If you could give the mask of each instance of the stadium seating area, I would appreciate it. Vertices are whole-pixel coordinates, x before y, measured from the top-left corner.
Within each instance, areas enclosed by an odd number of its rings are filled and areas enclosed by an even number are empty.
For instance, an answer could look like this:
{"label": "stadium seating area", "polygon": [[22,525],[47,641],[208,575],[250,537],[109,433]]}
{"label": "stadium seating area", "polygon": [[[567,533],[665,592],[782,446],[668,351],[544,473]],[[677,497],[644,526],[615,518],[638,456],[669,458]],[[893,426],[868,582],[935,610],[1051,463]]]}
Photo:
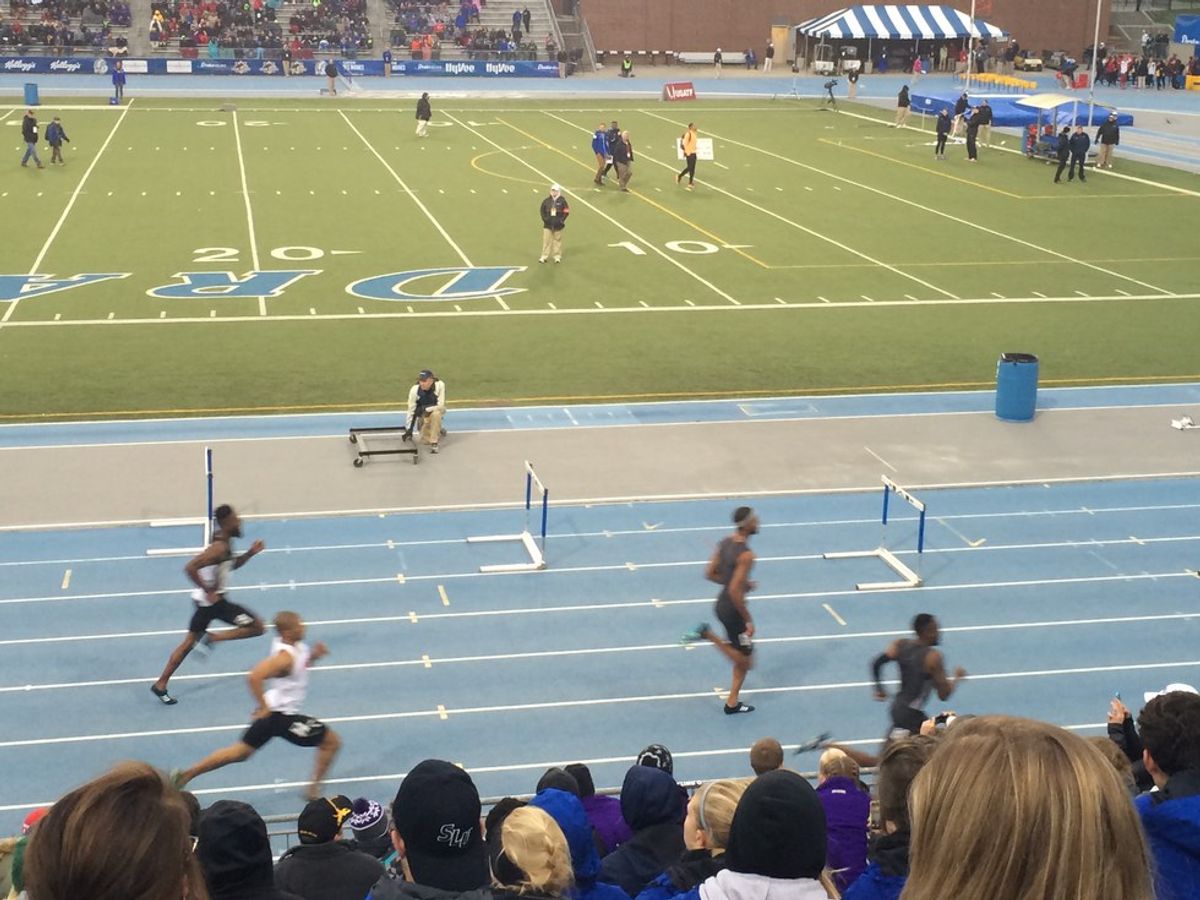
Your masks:
{"label": "stadium seating area", "polygon": [[449,1],[430,3],[417,0],[389,0],[389,6],[394,14],[394,23],[390,33],[390,46],[411,53],[413,59],[427,58],[512,59],[553,59],[558,49],[549,33],[539,40],[530,35],[521,34],[520,40],[515,39],[512,30],[501,27],[495,22],[485,22],[486,0],[482,9],[479,0]]}
{"label": "stadium seating area", "polygon": [[172,52],[177,49],[184,57],[209,56],[280,56],[286,46],[295,58],[309,58],[315,53],[339,53],[348,57],[372,48],[365,0],[326,0],[309,3],[285,3],[278,0],[245,0],[241,3],[212,0],[153,0],[149,34],[152,45],[159,51]]}
{"label": "stadium seating area", "polygon": [[11,52],[19,48],[28,48],[47,53],[68,54],[78,51],[103,51],[113,55],[125,55],[131,17],[129,4],[121,0],[47,0],[35,4],[22,0],[9,0],[7,16],[0,12],[0,46]]}
{"label": "stadium seating area", "polygon": [[[267,825],[249,803],[220,799],[202,810],[196,796],[175,790],[181,774],[166,775],[143,763],[124,763],[27,817],[23,835],[0,843],[0,879],[29,900],[111,900],[178,896],[207,898],[365,898],[470,897],[481,900],[526,896],[547,900],[661,900],[703,897],[773,896],[806,900],[970,897],[991,900],[1190,900],[1200,878],[1200,695],[1184,684],[1150,697],[1136,720],[1117,698],[1109,705],[1108,736],[1085,737],[1043,722],[1004,715],[928,719],[917,734],[892,737],[879,757],[817,741],[807,749],[822,749],[818,771],[805,777],[787,768],[783,745],[773,737],[757,740],[742,771],[705,784],[677,781],[671,751],[656,743],[631,756],[618,798],[596,788],[587,765],[548,768],[525,795],[490,801],[488,813],[468,772],[449,762],[429,758],[409,768],[392,800],[330,796],[311,799],[288,832],[290,848],[274,863]],[[874,786],[864,784],[862,762],[874,764]],[[158,878],[166,884],[158,893],[137,884]]]}

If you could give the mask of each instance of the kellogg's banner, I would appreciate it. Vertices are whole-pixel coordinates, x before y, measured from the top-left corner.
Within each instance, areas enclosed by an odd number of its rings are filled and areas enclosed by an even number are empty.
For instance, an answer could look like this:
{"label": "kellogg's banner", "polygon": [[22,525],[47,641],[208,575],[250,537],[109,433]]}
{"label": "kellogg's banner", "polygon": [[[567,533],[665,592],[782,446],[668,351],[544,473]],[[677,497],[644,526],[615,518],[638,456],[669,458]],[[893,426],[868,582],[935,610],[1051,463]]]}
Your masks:
{"label": "kellogg's banner", "polygon": [[[558,77],[558,64],[552,61],[400,60],[392,63],[392,73],[400,75],[423,76]],[[193,59],[181,58],[122,59],[126,73],[155,75],[176,74],[282,76],[284,63],[280,60],[264,59],[214,59],[201,57]],[[114,60],[103,58],[26,56],[22,57],[0,57],[0,71],[15,74],[83,74],[110,75]],[[384,76],[384,63],[380,60],[338,59],[336,63],[341,73],[347,77]],[[323,74],[325,60],[292,60],[289,64],[291,74],[295,76]]]}

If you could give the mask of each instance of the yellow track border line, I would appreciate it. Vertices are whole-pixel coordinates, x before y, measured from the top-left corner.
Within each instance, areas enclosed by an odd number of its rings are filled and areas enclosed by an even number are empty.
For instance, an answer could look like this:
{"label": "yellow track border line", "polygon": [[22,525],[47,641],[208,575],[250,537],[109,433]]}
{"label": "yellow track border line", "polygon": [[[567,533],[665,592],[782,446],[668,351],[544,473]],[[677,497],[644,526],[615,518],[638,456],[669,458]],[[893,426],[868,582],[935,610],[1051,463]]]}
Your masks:
{"label": "yellow track border line", "polygon": [[[664,400],[732,399],[750,397],[819,397],[858,393],[890,394],[912,392],[994,388],[994,381],[963,381],[904,384],[872,385],[846,385],[815,388],[779,388],[747,390],[691,391],[670,391],[638,393],[563,395],[505,398],[465,398],[462,402],[477,407],[516,405],[529,406],[568,403],[646,402]],[[82,420],[98,417],[127,417],[132,419],[156,416],[198,416],[241,414],[365,411],[392,412],[395,408],[394,401],[375,403],[341,403],[262,406],[120,410],[0,415],[0,420],[43,421],[72,418]],[[1187,375],[1134,375],[1064,378],[1041,378],[1039,384],[1048,387],[1065,387],[1110,384],[1167,384],[1200,381],[1200,373]]]}

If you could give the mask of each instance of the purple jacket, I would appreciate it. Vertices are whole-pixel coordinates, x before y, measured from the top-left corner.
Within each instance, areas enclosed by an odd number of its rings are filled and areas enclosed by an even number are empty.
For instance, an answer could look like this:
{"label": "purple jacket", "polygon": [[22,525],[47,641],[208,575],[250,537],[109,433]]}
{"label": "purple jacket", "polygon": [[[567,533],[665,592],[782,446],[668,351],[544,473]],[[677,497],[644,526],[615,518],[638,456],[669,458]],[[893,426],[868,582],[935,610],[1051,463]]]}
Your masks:
{"label": "purple jacket", "polygon": [[597,795],[581,798],[589,821],[604,844],[603,854],[610,853],[632,836],[632,831],[622,816],[619,797]]}
{"label": "purple jacket", "polygon": [[816,788],[825,812],[827,825],[827,864],[833,872],[836,885],[843,893],[867,867],[868,825],[871,798],[861,790],[854,779],[836,776],[828,779]]}

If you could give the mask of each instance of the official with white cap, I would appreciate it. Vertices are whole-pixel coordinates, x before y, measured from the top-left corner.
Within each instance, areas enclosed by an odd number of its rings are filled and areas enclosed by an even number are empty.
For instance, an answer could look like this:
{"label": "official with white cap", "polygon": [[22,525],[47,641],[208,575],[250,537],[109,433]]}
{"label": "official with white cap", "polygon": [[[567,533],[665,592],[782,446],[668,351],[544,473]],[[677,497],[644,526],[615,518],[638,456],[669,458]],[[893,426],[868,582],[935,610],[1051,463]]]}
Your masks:
{"label": "official with white cap", "polygon": [[540,263],[544,263],[552,255],[555,263],[561,263],[563,234],[567,218],[570,213],[569,206],[559,184],[552,184],[548,196],[541,201],[540,212],[543,225],[543,236]]}

